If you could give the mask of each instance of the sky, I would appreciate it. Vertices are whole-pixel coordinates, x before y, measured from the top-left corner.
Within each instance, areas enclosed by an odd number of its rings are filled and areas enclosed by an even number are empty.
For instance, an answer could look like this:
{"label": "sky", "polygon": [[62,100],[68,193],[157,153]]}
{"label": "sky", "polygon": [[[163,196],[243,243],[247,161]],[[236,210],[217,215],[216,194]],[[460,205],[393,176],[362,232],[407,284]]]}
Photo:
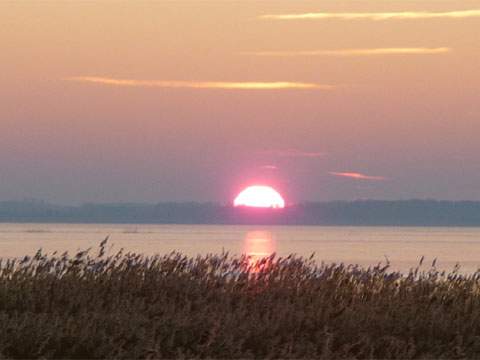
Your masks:
{"label": "sky", "polygon": [[287,203],[336,200],[429,198],[455,200],[480,200],[480,1],[456,0],[386,1],[233,1],[84,2],[0,1],[0,200],[40,199],[55,203],[114,202],[207,201],[229,203],[244,186],[256,184],[271,185],[283,194]]}

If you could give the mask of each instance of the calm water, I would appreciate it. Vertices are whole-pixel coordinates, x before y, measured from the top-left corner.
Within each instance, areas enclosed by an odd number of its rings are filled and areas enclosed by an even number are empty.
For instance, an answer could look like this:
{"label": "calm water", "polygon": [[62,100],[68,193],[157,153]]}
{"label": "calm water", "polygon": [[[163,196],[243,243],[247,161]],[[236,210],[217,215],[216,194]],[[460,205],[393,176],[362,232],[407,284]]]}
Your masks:
{"label": "calm water", "polygon": [[415,266],[423,254],[428,264],[437,257],[437,267],[443,269],[452,269],[457,261],[461,266],[463,271],[473,271],[480,267],[480,228],[430,228],[360,227],[276,226],[265,227],[253,226],[173,225],[159,225],[37,224],[0,224],[0,257],[15,257],[33,253],[41,247],[45,252],[62,251],[72,252],[90,247],[97,247],[99,242],[109,235],[113,251],[123,248],[128,251],[148,254],[167,253],[175,250],[191,255],[220,252],[226,250],[234,254],[245,253],[259,257],[275,252],[281,256],[293,253],[309,257],[314,252],[317,261],[354,263],[366,266],[385,261],[385,255],[390,261],[393,268],[403,270]]}

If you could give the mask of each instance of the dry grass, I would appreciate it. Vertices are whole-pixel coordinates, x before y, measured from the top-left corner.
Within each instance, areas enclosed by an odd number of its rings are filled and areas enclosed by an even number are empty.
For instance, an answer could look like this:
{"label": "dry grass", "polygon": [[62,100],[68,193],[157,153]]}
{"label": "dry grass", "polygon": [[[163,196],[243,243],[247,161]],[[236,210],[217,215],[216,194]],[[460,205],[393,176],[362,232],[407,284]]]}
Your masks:
{"label": "dry grass", "polygon": [[236,258],[225,254],[191,258],[175,253],[163,256],[149,257],[129,253],[106,256],[104,241],[98,251],[78,253],[74,256],[38,253],[33,257],[15,261],[4,261],[0,266],[0,357],[13,358],[332,358],[480,358],[480,272],[466,276],[455,272],[445,274],[432,269],[421,272],[416,268],[408,274],[393,273],[381,265],[367,269],[341,264],[315,264],[312,260],[294,257],[282,258],[271,257],[252,267],[245,257]]}

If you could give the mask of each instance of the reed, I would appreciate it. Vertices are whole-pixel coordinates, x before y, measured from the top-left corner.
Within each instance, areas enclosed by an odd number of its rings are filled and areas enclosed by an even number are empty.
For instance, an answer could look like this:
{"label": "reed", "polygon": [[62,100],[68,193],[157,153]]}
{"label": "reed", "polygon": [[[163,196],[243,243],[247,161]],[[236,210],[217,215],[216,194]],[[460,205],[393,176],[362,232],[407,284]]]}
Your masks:
{"label": "reed", "polygon": [[231,256],[227,253],[190,258],[179,253],[149,257],[137,254],[119,252],[110,256],[106,250],[107,241],[103,241],[98,249],[82,251],[72,256],[65,254],[44,254],[40,251],[33,256],[17,260],[3,260],[0,264],[0,358],[292,358],[347,359],[473,358],[480,358],[480,273],[462,274],[456,269],[449,273],[437,271],[434,266],[425,270],[419,267],[404,274],[390,271],[388,264],[367,268],[342,264],[317,264],[311,259],[292,256],[284,258],[272,256],[253,264],[250,258]]}

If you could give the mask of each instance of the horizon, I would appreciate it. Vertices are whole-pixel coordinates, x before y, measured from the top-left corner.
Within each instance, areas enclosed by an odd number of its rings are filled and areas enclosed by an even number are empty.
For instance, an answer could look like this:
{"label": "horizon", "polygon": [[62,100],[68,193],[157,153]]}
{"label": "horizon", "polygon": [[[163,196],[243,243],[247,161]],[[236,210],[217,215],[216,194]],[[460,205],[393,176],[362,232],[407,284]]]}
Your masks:
{"label": "horizon", "polygon": [[[247,208],[251,206],[246,205],[234,206],[233,201],[197,201],[193,200],[173,201],[144,201],[134,202],[126,201],[104,202],[89,202],[67,203],[52,202],[45,199],[31,198],[25,198],[23,199],[0,199],[0,204],[14,203],[37,204],[42,204],[65,207],[79,207],[85,205],[101,206],[102,205],[156,205],[171,204],[186,205],[190,204],[201,205],[212,205],[236,208]],[[308,204],[349,203],[367,202],[390,203],[415,202],[459,203],[480,203],[480,200],[459,199],[453,200],[446,199],[424,198],[387,199],[363,198],[344,200],[339,199],[325,200],[308,200],[296,202],[286,202],[284,208],[263,207],[259,207],[260,210],[264,209],[268,211],[269,209],[276,210],[281,210],[285,208]]]}
{"label": "horizon", "polygon": [[407,226],[433,227],[437,226],[480,227],[480,201],[454,201],[420,200],[391,201],[366,200],[348,201],[311,202],[290,204],[282,208],[266,207],[253,207],[248,205],[236,206],[231,203],[172,202],[148,203],[87,203],[76,205],[58,205],[40,201],[14,202],[0,202],[0,223],[55,223],[126,224],[191,224],[228,225],[256,225],[260,226],[271,225],[382,226]]}

